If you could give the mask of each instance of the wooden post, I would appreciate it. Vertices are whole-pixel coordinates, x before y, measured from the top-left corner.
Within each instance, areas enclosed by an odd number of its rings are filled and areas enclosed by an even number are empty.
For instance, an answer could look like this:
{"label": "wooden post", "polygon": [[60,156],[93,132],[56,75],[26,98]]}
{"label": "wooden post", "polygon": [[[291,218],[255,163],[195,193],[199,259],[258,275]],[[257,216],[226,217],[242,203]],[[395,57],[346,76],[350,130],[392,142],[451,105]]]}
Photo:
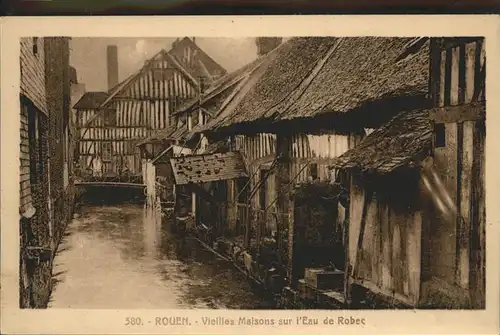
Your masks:
{"label": "wooden post", "polygon": [[[485,143],[485,120],[479,120],[473,123],[473,149],[471,175],[471,219],[470,251],[469,284],[472,306],[474,308],[485,308],[485,294],[486,292],[485,281],[485,192],[484,187],[485,165],[484,147]],[[474,76],[474,86],[469,91],[469,83],[467,80],[467,94],[474,99],[484,100],[479,95],[482,86],[484,91],[484,77],[480,74],[484,65],[484,43],[478,40],[475,44],[475,50],[474,64],[469,66],[475,70],[468,77]]]}
{"label": "wooden post", "polygon": [[244,245],[246,249],[250,246],[251,228],[251,217],[252,213],[251,209],[252,207],[250,203],[247,203],[247,205],[245,208],[245,213],[244,218],[245,218],[244,222],[245,228],[245,232]]}
{"label": "wooden post", "polygon": [[236,224],[237,206],[236,208],[237,199],[235,199],[236,194],[235,189],[235,182],[234,180],[230,180],[226,183],[228,183],[227,206],[228,206],[227,211],[227,227],[231,234],[234,233],[235,228]]}
{"label": "wooden post", "polygon": [[278,195],[277,208],[277,213],[288,213],[288,220],[285,221],[285,215],[280,215],[280,222],[278,224],[278,236],[280,236],[282,230],[288,225],[288,258],[287,262],[288,284],[292,285],[294,279],[292,275],[293,262],[294,222],[294,218],[293,211],[294,201],[290,199],[290,192],[292,185],[289,185],[290,179],[291,146],[291,136],[286,134],[277,134],[276,139],[276,156],[280,158],[277,165],[276,182],[276,194]]}

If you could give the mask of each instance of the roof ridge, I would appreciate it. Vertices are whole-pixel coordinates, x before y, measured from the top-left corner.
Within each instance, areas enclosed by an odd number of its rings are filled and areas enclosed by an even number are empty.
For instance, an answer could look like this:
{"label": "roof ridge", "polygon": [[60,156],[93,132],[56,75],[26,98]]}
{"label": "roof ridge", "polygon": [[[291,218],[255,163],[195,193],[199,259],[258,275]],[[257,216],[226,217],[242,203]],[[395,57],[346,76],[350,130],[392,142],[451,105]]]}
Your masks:
{"label": "roof ridge", "polygon": [[171,55],[167,52],[165,52],[165,56],[169,58],[172,62],[186,77],[196,85],[199,85],[199,83],[180,62],[172,55]]}
{"label": "roof ridge", "polygon": [[[253,73],[265,66],[266,70],[268,68],[272,60],[276,59],[278,50],[282,48],[289,43],[288,42],[282,43],[262,57],[262,61],[246,75],[246,80],[245,80],[237,86],[240,86],[238,90],[234,89],[238,94],[248,81],[249,82]],[[232,95],[226,99],[224,105],[218,110],[220,111],[227,105],[232,102],[232,100],[236,94]],[[234,113],[230,113],[224,117],[224,121],[230,120],[235,117]],[[254,81],[252,85],[247,92],[258,83],[260,78],[264,73],[263,71],[260,76]],[[218,113],[217,116],[219,116],[223,113]]]}
{"label": "roof ridge", "polygon": [[144,70],[150,66],[152,60],[162,53],[166,52],[164,48],[161,49],[161,50],[145,61],[144,65],[142,66],[135,72],[119,84],[116,86],[124,84],[121,88],[117,88],[106,100],[102,105],[103,106],[105,105],[119,93],[129,86]]}
{"label": "roof ridge", "polygon": [[221,65],[216,61],[206,52],[190,38],[186,36],[181,40],[180,40],[178,44],[177,44],[169,50],[169,52],[175,49],[180,43],[186,40],[192,45],[199,51],[200,51],[207,57],[215,64],[226,73],[227,73],[227,70]]}

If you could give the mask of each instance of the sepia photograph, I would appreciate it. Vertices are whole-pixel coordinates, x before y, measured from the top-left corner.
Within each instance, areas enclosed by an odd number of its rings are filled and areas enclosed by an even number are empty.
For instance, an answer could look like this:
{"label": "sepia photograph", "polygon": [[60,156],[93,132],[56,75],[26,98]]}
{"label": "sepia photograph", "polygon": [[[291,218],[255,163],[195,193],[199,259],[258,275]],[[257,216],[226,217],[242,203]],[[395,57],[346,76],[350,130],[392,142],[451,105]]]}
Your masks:
{"label": "sepia photograph", "polygon": [[313,309],[485,309],[485,91],[486,61],[484,37],[302,37],[208,38],[198,37],[158,38],[36,37],[20,39],[20,283],[20,308]]}
{"label": "sepia photograph", "polygon": [[500,79],[498,20],[493,16],[391,16],[169,17],[75,17],[9,18],[1,20],[1,137],[0,334],[251,334],[394,334],[437,333],[497,334],[500,329],[498,215],[500,175],[495,172],[500,151],[497,138]]}

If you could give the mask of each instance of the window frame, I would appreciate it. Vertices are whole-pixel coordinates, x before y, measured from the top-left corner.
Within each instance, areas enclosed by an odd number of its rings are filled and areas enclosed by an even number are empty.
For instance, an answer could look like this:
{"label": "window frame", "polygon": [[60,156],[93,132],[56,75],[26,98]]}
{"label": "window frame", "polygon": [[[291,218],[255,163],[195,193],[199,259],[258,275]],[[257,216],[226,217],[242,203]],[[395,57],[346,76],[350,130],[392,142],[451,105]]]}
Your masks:
{"label": "window frame", "polygon": [[441,123],[436,123],[434,126],[434,147],[437,148],[442,148],[446,147],[446,128],[445,124]]}
{"label": "window frame", "polygon": [[113,143],[109,141],[106,141],[101,143],[101,153],[102,161],[105,162],[110,162],[112,161],[113,153]]}

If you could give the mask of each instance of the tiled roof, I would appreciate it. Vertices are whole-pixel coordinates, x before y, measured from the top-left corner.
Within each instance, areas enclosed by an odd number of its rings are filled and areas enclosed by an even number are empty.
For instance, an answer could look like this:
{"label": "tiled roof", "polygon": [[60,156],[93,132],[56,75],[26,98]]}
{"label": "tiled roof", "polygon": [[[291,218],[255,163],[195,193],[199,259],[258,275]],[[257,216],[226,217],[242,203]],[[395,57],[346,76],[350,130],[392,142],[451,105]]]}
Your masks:
{"label": "tiled roof", "polygon": [[247,176],[243,159],[239,152],[222,153],[195,155],[172,158],[170,160],[172,166],[176,184],[180,185],[192,183],[201,183],[213,181],[234,179]]}

